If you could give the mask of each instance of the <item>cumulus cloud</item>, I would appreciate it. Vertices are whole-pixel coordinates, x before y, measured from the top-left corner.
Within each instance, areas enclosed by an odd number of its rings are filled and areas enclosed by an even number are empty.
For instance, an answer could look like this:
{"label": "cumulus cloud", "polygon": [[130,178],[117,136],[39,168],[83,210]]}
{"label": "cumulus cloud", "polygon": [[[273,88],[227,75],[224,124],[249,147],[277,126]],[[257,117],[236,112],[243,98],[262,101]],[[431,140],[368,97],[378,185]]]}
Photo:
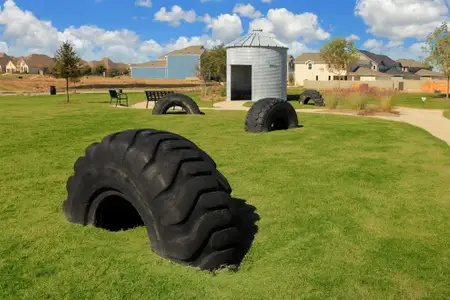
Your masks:
{"label": "cumulus cloud", "polygon": [[208,29],[211,29],[212,35],[212,40],[220,40],[226,43],[230,42],[235,39],[239,37],[243,32],[243,27],[242,22],[240,18],[237,14],[229,15],[231,14],[222,14],[217,17],[213,18],[208,15],[202,16],[202,21],[206,23]]}
{"label": "cumulus cloud", "polygon": [[383,54],[395,59],[405,58],[410,59],[421,59],[424,55],[422,48],[426,43],[420,42],[416,42],[406,47],[404,45],[403,41],[395,40],[397,41],[390,41],[385,44],[382,40],[372,39],[368,39],[362,46],[367,50],[377,54]]}
{"label": "cumulus cloud", "polygon": [[154,18],[156,20],[162,22],[166,22],[175,27],[180,26],[183,20],[188,23],[192,23],[196,21],[197,20],[197,16],[195,11],[193,10],[186,11],[178,5],[174,5],[169,12],[165,7],[162,7],[159,11],[155,13]]}
{"label": "cumulus cloud", "polygon": [[320,27],[317,15],[310,13],[294,14],[296,13],[291,12],[284,8],[278,9],[270,9],[267,14],[266,18],[255,19],[249,26],[251,30],[256,29],[262,29],[266,32],[275,36],[283,42],[287,44],[291,43],[300,39],[305,42],[320,40],[326,40],[330,38],[330,34]]}
{"label": "cumulus cloud", "polygon": [[150,8],[152,5],[152,1],[150,0],[136,0],[135,3],[136,6]]}
{"label": "cumulus cloud", "polygon": [[355,15],[360,16],[369,27],[369,32],[379,37],[384,37],[395,40],[407,38],[412,38],[423,39],[444,21],[449,21],[449,10],[447,4],[442,0],[358,0],[355,7]]}
{"label": "cumulus cloud", "polygon": [[262,15],[262,13],[261,12],[256,10],[251,4],[238,4],[234,7],[233,12],[234,13],[236,13],[243,17],[247,17],[252,19],[261,17]]}
{"label": "cumulus cloud", "polygon": [[346,37],[346,40],[349,41],[356,41],[360,40],[360,37],[354,34],[349,35],[351,36]]}
{"label": "cumulus cloud", "polygon": [[8,44],[5,42],[0,42],[0,52],[7,53],[8,53]]}

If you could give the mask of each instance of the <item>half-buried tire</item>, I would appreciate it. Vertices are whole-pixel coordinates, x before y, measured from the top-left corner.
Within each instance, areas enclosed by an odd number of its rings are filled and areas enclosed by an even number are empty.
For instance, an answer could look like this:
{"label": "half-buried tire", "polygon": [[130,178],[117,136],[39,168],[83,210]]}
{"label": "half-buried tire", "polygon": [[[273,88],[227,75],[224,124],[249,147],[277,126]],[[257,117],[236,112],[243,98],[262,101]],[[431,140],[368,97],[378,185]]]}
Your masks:
{"label": "half-buried tire", "polygon": [[251,107],[247,115],[245,123],[245,131],[255,133],[268,132],[278,130],[285,130],[299,127],[298,126],[298,120],[296,112],[292,105],[288,102],[280,99],[272,98],[266,98],[258,101]]}
{"label": "half-buried tire", "polygon": [[157,102],[152,112],[153,115],[158,115],[167,114],[169,109],[176,106],[181,107],[186,114],[201,114],[200,110],[197,104],[193,99],[186,95],[179,93],[174,93],[168,95],[157,101]]}
{"label": "half-buried tire", "polygon": [[301,104],[308,104],[311,100],[314,101],[315,106],[321,106],[321,107],[325,106],[324,100],[321,94],[316,90],[306,90],[300,95],[299,102]]}
{"label": "half-buried tire", "polygon": [[178,135],[168,132],[149,129],[130,130],[113,134],[106,137],[99,143],[95,143],[88,147],[84,156],[77,160],[74,167],[75,173],[67,182],[68,198],[64,201],[63,210],[69,221],[85,225],[91,225],[112,231],[129,229],[142,225],[146,226],[151,248],[160,256],[176,262],[200,268],[204,270],[213,270],[225,265],[235,265],[237,257],[237,247],[240,237],[236,224],[238,217],[230,210],[231,188],[227,180],[216,168],[215,162],[203,151],[190,141]]}

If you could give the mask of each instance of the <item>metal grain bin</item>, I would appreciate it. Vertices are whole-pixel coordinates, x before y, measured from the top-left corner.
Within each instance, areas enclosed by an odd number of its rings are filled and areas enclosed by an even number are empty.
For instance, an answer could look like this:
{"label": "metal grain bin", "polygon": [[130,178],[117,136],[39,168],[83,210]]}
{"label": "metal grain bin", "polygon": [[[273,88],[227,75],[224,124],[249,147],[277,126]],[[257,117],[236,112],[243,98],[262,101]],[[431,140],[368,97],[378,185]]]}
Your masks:
{"label": "metal grain bin", "polygon": [[263,98],[272,97],[287,100],[287,55],[288,47],[282,43],[271,37],[266,35],[260,30],[254,30],[250,33],[225,46],[227,50],[227,100],[248,100],[257,101]]}

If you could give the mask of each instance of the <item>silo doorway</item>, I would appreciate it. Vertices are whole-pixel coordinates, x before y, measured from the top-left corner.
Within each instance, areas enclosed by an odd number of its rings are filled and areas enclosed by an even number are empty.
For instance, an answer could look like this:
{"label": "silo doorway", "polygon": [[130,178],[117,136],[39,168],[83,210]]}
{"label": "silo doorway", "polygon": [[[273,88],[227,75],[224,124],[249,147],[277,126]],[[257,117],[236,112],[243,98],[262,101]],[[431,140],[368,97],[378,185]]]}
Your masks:
{"label": "silo doorway", "polygon": [[252,100],[252,65],[231,65],[231,100]]}

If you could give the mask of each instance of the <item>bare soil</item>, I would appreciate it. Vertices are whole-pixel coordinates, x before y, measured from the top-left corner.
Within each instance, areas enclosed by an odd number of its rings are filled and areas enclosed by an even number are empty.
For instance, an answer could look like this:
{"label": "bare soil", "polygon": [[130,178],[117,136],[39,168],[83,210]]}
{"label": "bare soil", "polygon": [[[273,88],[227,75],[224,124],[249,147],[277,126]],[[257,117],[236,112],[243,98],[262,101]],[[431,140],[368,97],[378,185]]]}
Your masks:
{"label": "bare soil", "polygon": [[[107,78],[99,76],[90,76],[81,78],[79,82],[70,84],[70,88],[73,92],[75,90],[80,92],[99,89],[108,89],[112,88],[117,89],[151,88],[166,89],[176,88],[197,89],[200,87],[200,81],[193,80],[175,79],[134,79],[127,76],[111,78]],[[58,92],[66,89],[66,83],[64,79],[56,79],[50,76],[19,74],[8,75],[0,75],[0,92],[33,92],[37,93],[49,91],[50,86],[55,86]]]}

